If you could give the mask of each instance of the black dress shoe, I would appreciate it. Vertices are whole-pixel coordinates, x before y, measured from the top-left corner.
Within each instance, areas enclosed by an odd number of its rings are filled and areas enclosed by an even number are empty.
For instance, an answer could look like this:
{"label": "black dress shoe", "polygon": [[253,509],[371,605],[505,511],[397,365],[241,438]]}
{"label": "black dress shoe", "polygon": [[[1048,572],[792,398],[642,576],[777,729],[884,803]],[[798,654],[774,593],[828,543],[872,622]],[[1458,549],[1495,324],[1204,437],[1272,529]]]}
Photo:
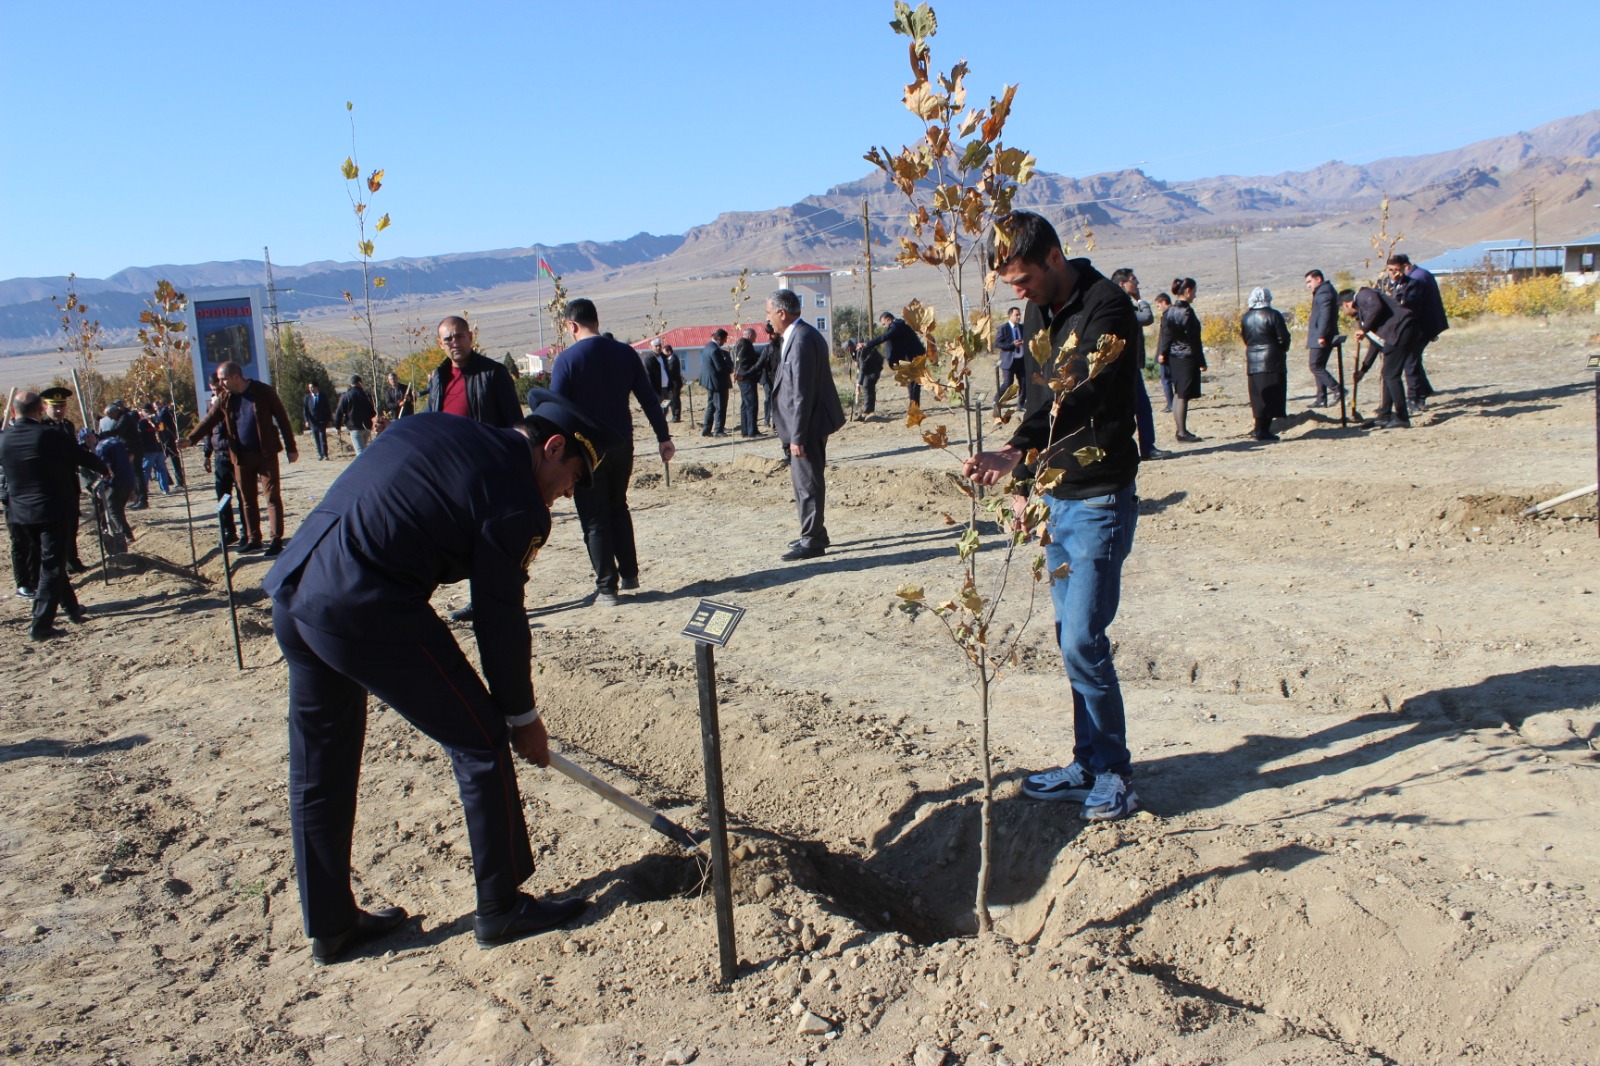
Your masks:
{"label": "black dress shoe", "polygon": [[795,561],[815,558],[824,556],[826,549],[820,546],[808,547],[800,544],[787,552],[780,557],[782,561]]}
{"label": "black dress shoe", "polygon": [[407,917],[407,912],[399,907],[391,907],[375,912],[358,911],[356,923],[343,933],[331,937],[312,938],[312,957],[314,965],[325,966],[339,961],[360,944],[382,937],[402,925]]}
{"label": "black dress shoe", "polygon": [[88,619],[88,611],[80,605],[73,608],[68,608],[66,612],[71,621],[76,624],[83,625]]}
{"label": "black dress shoe", "polygon": [[262,541],[258,539],[254,539],[242,544],[238,550],[240,553],[260,551],[263,547]]}
{"label": "black dress shoe", "polygon": [[81,560],[71,560],[67,565],[67,570],[69,574],[81,574],[87,572],[88,568]]}
{"label": "black dress shoe", "polygon": [[67,636],[66,630],[51,625],[43,628],[31,628],[29,634],[30,640],[39,642]]}
{"label": "black dress shoe", "polygon": [[474,610],[473,605],[469,604],[464,607],[450,612],[449,617],[451,621],[460,622],[469,622],[473,620],[474,616]]}
{"label": "black dress shoe", "polygon": [[273,538],[264,551],[265,557],[275,557],[282,553],[283,546],[282,538]]}
{"label": "black dress shoe", "polygon": [[556,900],[547,902],[519,893],[518,903],[509,911],[503,914],[491,916],[476,915],[474,919],[475,938],[478,945],[485,948],[501,945],[555,928],[571,920],[588,907],[588,900],[580,898]]}

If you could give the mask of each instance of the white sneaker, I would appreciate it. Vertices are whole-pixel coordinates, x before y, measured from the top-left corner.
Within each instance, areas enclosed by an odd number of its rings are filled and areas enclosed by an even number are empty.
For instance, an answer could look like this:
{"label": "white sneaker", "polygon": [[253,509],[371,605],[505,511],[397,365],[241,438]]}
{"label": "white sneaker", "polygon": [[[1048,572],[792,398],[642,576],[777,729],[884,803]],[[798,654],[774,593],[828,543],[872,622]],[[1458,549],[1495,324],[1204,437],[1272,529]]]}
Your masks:
{"label": "white sneaker", "polygon": [[1098,775],[1095,779],[1094,786],[1085,799],[1082,816],[1085,820],[1094,821],[1118,820],[1126,817],[1139,809],[1138,797],[1128,782],[1118,774],[1108,772]]}
{"label": "white sneaker", "polygon": [[1075,762],[1069,766],[1031,775],[1024,780],[1022,790],[1025,795],[1036,800],[1051,801],[1067,801],[1084,802],[1091,793],[1091,787],[1095,782],[1095,776],[1083,766]]}

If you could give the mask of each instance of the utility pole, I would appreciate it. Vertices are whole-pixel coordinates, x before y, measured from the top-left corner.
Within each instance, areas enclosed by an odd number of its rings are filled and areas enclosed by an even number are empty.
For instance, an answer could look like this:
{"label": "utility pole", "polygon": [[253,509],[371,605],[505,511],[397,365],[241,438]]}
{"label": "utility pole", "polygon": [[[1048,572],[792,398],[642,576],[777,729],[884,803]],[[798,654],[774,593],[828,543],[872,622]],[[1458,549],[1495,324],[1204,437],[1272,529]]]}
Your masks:
{"label": "utility pole", "polygon": [[1535,193],[1530,192],[1530,198],[1532,209],[1532,246],[1529,279],[1537,276],[1537,254],[1538,250],[1537,227],[1537,206],[1539,202]]}
{"label": "utility pole", "polygon": [[281,380],[280,372],[281,353],[280,332],[280,321],[269,247],[264,246],[264,259],[267,284],[266,289],[267,296],[266,313],[269,327],[268,340],[268,357],[274,386]]}
{"label": "utility pole", "polygon": [[868,315],[867,320],[869,333],[875,321],[872,284],[872,260],[870,230],[867,201],[864,197],[862,203],[862,219],[866,265],[867,309]]}
{"label": "utility pole", "polygon": [[1239,236],[1236,231],[1233,236],[1236,283],[1236,315],[1242,314],[1242,290],[1239,251]]}

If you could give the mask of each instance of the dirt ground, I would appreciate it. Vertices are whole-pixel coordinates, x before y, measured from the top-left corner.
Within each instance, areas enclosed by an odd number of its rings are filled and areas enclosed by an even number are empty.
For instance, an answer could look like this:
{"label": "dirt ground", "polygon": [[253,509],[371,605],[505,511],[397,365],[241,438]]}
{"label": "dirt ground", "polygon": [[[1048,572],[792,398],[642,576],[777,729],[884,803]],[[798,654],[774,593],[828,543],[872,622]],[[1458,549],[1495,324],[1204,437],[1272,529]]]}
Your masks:
{"label": "dirt ground", "polygon": [[[1594,480],[1593,319],[1455,329],[1428,354],[1438,400],[1410,432],[1363,433],[1309,410],[1305,370],[1293,368],[1290,423],[1278,445],[1254,444],[1238,359],[1218,365],[1190,421],[1203,440],[1140,472],[1140,524],[1114,634],[1144,814],[1089,827],[1069,808],[1021,798],[1019,777],[1070,757],[1070,704],[1044,600],[1027,626],[1021,661],[995,689],[997,936],[971,934],[978,822],[974,692],[938,621],[897,611],[892,590],[907,581],[954,592],[954,532],[940,516],[961,501],[903,419],[904,394],[888,384],[885,420],[848,425],[830,444],[830,554],[805,564],[778,562],[797,520],[775,442],[684,436],[669,488],[652,462],[639,466],[633,496],[644,588],[615,609],[588,605],[591,578],[570,502],[533,568],[528,597],[542,707],[570,756],[690,826],[705,824],[693,644],[679,633],[702,596],[748,609],[717,665],[735,876],[739,979],[717,988],[715,916],[691,857],[562,777],[524,766],[521,781],[540,865],[531,892],[584,891],[595,904],[572,928],[485,952],[471,941],[472,877],[455,785],[440,750],[380,705],[371,714],[354,859],[359,900],[411,911],[405,931],[338,967],[312,968],[294,887],[286,798],[285,673],[259,586],[268,561],[248,556],[236,570],[245,670],[236,670],[214,527],[199,523],[200,580],[193,578],[181,497],[138,515],[137,554],[79,581],[92,621],[57,643],[29,644],[22,600],[0,604],[0,871],[0,1054],[25,1063],[974,1063],[1591,1063],[1600,1045],[1600,805],[1600,551],[1592,497],[1531,520],[1520,508]],[[291,531],[346,460],[295,465],[286,478]],[[440,590],[441,610],[463,602],[461,586]]]}

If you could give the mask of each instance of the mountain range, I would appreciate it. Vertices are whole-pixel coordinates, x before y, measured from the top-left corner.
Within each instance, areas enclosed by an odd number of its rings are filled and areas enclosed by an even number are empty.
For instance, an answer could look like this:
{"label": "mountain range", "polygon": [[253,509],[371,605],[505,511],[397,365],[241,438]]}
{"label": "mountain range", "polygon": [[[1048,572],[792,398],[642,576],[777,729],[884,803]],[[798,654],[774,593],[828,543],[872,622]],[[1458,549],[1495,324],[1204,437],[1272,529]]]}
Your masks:
{"label": "mountain range", "polygon": [[[1409,232],[1414,251],[1522,234],[1536,198],[1542,232],[1551,240],[1576,238],[1600,228],[1591,210],[1600,200],[1600,109],[1441,153],[1382,159],[1362,165],[1331,161],[1311,170],[1264,176],[1225,176],[1169,183],[1132,168],[1078,179],[1041,171],[1018,194],[1015,205],[1040,211],[1068,231],[1093,230],[1101,240],[1122,232],[1178,243],[1229,230],[1373,227],[1383,197],[1390,199],[1389,228]],[[389,260],[374,265],[388,280],[384,302],[533,283],[540,253],[566,279],[635,268],[668,277],[727,272],[731,263],[764,272],[804,261],[853,266],[860,253],[861,209],[866,202],[873,240],[891,245],[906,232],[904,197],[875,171],[793,204],[762,211],[728,212],[681,235],[638,234],[628,239]],[[255,259],[200,264],[133,267],[104,279],[78,278],[75,286],[104,327],[108,344],[130,343],[146,297],[163,278],[193,297],[212,289],[265,284],[265,264]],[[66,277],[0,280],[0,354],[54,350],[60,319],[50,297],[65,295]],[[273,268],[280,312],[290,318],[339,304],[344,290],[361,290],[359,263],[324,261]]]}

